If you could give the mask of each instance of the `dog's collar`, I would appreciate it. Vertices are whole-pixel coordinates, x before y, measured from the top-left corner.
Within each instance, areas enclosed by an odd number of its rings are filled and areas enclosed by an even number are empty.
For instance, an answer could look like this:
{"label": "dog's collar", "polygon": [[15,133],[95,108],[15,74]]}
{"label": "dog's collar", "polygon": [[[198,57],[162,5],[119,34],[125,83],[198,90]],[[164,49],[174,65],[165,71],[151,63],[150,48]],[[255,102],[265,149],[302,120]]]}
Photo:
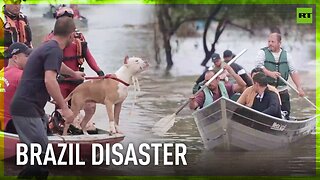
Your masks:
{"label": "dog's collar", "polygon": [[102,78],[104,78],[109,79],[107,78],[115,80],[125,85],[125,86],[129,86],[130,84],[123,81],[124,80],[119,79],[113,75],[111,74],[107,74],[107,75]]}

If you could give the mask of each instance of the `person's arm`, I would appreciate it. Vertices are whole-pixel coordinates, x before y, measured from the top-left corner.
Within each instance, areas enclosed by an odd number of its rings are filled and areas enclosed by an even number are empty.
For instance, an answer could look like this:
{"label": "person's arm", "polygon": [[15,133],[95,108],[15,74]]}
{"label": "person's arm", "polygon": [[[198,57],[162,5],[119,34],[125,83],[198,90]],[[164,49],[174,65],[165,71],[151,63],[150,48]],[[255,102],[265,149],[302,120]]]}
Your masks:
{"label": "person's arm", "polygon": [[45,77],[44,82],[45,80],[45,85],[49,94],[54,100],[56,103],[61,109],[66,108],[68,107],[60,91],[59,85],[56,79],[57,74],[58,73],[52,70],[46,70],[45,73]]}
{"label": "person's arm", "polygon": [[74,78],[76,79],[80,79],[83,80],[85,75],[85,73],[83,72],[78,71],[74,71],[63,63],[61,65],[60,72],[63,74],[69,75]]}
{"label": "person's arm", "polygon": [[203,91],[201,92],[195,96],[193,94],[190,98],[189,108],[193,110],[197,109],[199,107],[203,106],[203,104],[205,100],[205,96]]}
{"label": "person's arm", "polygon": [[237,84],[233,84],[233,91],[236,92],[242,92],[246,86],[246,84],[241,77],[237,74],[235,72],[229,65],[225,65],[224,67],[228,72],[236,81]]}
{"label": "person's arm", "polygon": [[257,56],[256,63],[256,67],[263,68],[264,68],[265,54],[263,50],[259,50]]}
{"label": "person's arm", "polygon": [[94,58],[89,49],[88,47],[86,51],[85,55],[86,54],[85,58],[90,68],[96,72],[98,74],[96,75],[103,76],[104,76],[104,72],[99,67],[96,62]]}
{"label": "person's arm", "polygon": [[195,101],[195,97],[193,96],[191,97],[190,98],[189,108],[192,110],[194,110],[199,107],[198,103]]}
{"label": "person's arm", "polygon": [[245,81],[247,87],[249,87],[253,85],[253,82],[251,77],[246,73],[239,76]]}
{"label": "person's arm", "polygon": [[300,77],[294,65],[292,60],[292,56],[288,53],[287,54],[287,63],[289,67],[289,69],[290,75],[299,93],[299,96],[303,97],[305,94],[305,93],[302,88],[301,83]]}
{"label": "person's arm", "polygon": [[56,79],[57,73],[56,71],[50,70],[46,70],[45,73],[45,77],[44,79],[46,88],[49,94],[53,99],[57,105],[61,108],[62,112],[62,114],[65,118],[66,122],[71,122],[74,120],[70,118],[73,116],[73,113],[69,108],[62,95],[60,91],[59,85]]}
{"label": "person's arm", "polygon": [[25,32],[25,37],[27,41],[25,43],[29,48],[33,48],[32,41],[32,33],[31,28],[29,24],[29,21],[26,15],[24,14],[23,13],[24,19],[23,21],[25,21],[26,25],[24,28]]}
{"label": "person's arm", "polygon": [[237,103],[244,105],[246,105],[246,100],[248,96],[249,90],[249,88],[245,89],[243,93],[242,93],[237,101]]}
{"label": "person's arm", "polygon": [[302,88],[299,74],[296,72],[294,72],[290,74],[291,77],[293,81],[296,86],[299,93],[299,96],[303,97],[305,94],[305,93]]}
{"label": "person's arm", "polygon": [[281,76],[281,73],[276,71],[271,71],[267,69],[264,67],[262,67],[262,69],[266,76],[268,76],[272,78],[277,79],[277,77]]}

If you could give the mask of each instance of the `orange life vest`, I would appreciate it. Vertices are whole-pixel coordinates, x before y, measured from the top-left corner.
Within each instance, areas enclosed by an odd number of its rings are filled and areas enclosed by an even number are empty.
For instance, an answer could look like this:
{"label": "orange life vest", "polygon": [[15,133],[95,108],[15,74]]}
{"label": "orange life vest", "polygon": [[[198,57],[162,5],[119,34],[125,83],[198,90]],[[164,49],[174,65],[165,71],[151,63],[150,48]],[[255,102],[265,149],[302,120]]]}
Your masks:
{"label": "orange life vest", "polygon": [[28,23],[27,17],[21,13],[15,18],[9,17],[11,16],[7,14],[9,13],[5,13],[5,18],[6,22],[4,24],[4,45],[5,47],[9,47],[13,42],[20,42],[25,44],[30,47],[32,47],[31,40],[32,42],[32,37],[31,30]]}
{"label": "orange life vest", "polygon": [[75,37],[74,42],[76,43],[77,49],[76,56],[68,57],[64,57],[63,59],[64,61],[68,60],[77,59],[78,61],[79,66],[80,66],[84,63],[84,59],[86,54],[85,54],[87,50],[87,42],[86,42],[84,37],[83,34],[77,31],[75,33],[74,39]]}

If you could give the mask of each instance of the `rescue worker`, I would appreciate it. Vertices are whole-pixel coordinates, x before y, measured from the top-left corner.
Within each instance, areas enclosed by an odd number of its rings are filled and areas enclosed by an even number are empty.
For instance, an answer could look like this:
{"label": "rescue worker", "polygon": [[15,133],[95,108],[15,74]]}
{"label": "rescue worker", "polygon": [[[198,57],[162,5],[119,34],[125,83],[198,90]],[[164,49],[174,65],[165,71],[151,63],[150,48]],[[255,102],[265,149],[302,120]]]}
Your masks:
{"label": "rescue worker", "polygon": [[[1,25],[2,29],[1,30],[4,34],[3,33],[3,38],[4,52],[13,42],[18,42],[26,44],[28,47],[32,48],[32,35],[27,16],[20,12],[21,8],[21,0],[14,1],[10,0],[12,1],[5,1],[5,4],[3,10],[3,17],[1,17]],[[8,59],[4,58],[4,66],[6,67],[8,63]]]}
{"label": "rescue worker", "polygon": [[[104,73],[101,69],[97,64],[94,58],[88,48],[84,37],[82,33],[77,30],[74,34],[74,38],[73,42],[68,45],[63,51],[63,63],[70,68],[75,71],[84,71],[83,64],[85,60],[88,64],[92,70],[96,72],[98,76],[104,76]],[[58,80],[61,92],[65,99],[77,86],[83,82],[82,80],[67,80],[68,76],[60,74]],[[64,16],[72,17],[73,19],[74,14],[72,9],[67,7],[61,7],[56,11],[55,18],[58,19]],[[96,104],[92,102],[86,104],[84,108],[85,114],[84,119],[91,119],[94,113],[96,108]],[[52,31],[46,38],[45,40],[50,40],[53,35]],[[92,126],[88,129],[92,129]],[[92,124],[91,122],[87,124]]]}

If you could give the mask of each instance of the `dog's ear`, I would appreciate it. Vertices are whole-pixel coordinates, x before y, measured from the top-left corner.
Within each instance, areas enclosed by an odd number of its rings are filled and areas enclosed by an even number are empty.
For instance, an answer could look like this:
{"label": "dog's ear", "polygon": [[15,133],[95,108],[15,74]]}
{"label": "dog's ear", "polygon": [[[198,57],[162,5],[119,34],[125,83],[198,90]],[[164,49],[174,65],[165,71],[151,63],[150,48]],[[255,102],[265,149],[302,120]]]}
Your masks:
{"label": "dog's ear", "polygon": [[127,55],[124,60],[124,64],[128,64],[128,59],[129,59],[128,55]]}

